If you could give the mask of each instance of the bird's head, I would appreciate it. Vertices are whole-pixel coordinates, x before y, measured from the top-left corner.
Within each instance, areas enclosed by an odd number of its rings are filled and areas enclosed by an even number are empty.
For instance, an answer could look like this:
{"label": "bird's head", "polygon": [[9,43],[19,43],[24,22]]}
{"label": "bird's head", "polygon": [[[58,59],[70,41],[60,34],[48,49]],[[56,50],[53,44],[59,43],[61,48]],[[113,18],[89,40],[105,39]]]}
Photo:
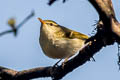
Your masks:
{"label": "bird's head", "polygon": [[60,32],[62,32],[62,28],[61,30],[62,27],[54,21],[50,20],[43,20],[40,18],[37,19],[41,22],[41,27],[42,31],[43,29],[47,31],[50,31],[51,33],[51,31],[55,33]]}
{"label": "bird's head", "polygon": [[49,34],[54,34],[58,36],[62,36],[64,33],[61,26],[54,21],[50,20],[43,20],[40,18],[37,19],[41,22],[41,30],[48,33]]}
{"label": "bird's head", "polygon": [[40,18],[37,19],[41,22],[41,26],[42,25],[41,27],[48,26],[49,27],[59,27],[59,26],[55,21],[49,20],[43,20]]}

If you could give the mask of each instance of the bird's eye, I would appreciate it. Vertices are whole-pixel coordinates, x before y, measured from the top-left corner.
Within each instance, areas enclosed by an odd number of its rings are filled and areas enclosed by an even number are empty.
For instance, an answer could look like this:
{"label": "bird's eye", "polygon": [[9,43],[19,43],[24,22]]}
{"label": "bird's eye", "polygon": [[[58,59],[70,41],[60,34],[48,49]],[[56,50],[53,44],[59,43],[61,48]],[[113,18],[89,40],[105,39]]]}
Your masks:
{"label": "bird's eye", "polygon": [[51,23],[48,24],[51,26],[53,26],[53,24]]}

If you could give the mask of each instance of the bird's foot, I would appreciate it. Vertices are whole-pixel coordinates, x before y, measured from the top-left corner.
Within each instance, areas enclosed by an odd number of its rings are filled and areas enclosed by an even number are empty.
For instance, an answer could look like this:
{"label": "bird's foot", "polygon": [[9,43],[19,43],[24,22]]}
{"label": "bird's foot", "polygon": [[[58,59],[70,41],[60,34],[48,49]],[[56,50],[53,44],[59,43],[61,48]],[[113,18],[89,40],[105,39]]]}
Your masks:
{"label": "bird's foot", "polygon": [[63,59],[61,59],[53,65],[53,68],[58,67],[58,63]]}
{"label": "bird's foot", "polygon": [[92,58],[92,61],[96,62],[96,61],[94,57],[90,57]]}

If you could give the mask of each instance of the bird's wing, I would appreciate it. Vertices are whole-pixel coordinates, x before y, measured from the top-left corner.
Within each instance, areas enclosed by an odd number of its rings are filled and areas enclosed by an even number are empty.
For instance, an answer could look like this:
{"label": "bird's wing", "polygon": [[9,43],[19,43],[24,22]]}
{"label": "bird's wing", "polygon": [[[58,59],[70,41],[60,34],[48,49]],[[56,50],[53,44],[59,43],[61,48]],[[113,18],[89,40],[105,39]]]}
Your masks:
{"label": "bird's wing", "polygon": [[80,39],[85,40],[89,38],[88,36],[79,32],[74,31],[65,27],[61,26],[63,31],[64,33],[65,31],[65,37],[71,38],[71,39],[75,38],[79,38]]}

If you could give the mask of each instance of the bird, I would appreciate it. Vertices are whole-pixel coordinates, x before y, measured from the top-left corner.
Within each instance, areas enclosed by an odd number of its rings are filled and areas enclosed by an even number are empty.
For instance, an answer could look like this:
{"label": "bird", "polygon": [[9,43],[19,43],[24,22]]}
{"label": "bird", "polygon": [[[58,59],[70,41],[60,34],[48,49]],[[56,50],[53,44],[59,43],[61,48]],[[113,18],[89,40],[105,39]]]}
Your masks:
{"label": "bird", "polygon": [[40,33],[39,42],[41,47],[44,54],[49,57],[55,59],[60,59],[60,62],[63,58],[64,60],[63,65],[65,65],[65,64],[68,60],[68,59],[74,55],[85,45],[85,41],[89,38],[87,35],[81,33],[67,28],[56,23],[55,21],[51,20],[43,20],[40,18],[37,19],[41,22]]}

